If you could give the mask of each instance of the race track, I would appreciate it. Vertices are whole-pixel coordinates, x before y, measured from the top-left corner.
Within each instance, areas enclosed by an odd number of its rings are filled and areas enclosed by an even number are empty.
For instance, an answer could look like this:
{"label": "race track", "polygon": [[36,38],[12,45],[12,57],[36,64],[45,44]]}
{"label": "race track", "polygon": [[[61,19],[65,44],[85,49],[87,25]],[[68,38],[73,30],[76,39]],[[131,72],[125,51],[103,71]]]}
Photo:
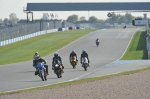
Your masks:
{"label": "race track", "polygon": [[[150,63],[149,61],[129,61],[123,64],[121,64],[120,63],[121,62],[116,61],[118,59],[122,56],[126,49],[133,35],[137,29],[138,28],[134,28],[128,29],[104,29],[93,32],[79,39],[58,51],[59,55],[62,57],[63,63],[65,67],[64,72],[65,72],[62,76],[62,78],[57,78],[57,77],[53,72],[51,69],[51,66],[53,54],[45,57],[43,58],[47,60],[49,67],[49,71],[48,80],[46,81],[42,81],[39,77],[34,75],[35,70],[32,66],[32,61],[25,62],[21,63],[0,66],[0,92],[10,91],[15,90],[34,87],[40,86],[62,82],[85,78],[115,73],[128,70],[135,69],[148,66]],[[78,56],[78,60],[79,60],[81,53],[83,49],[85,49],[89,55],[90,62],[90,66],[87,71],[83,71],[85,70],[81,67],[80,61],[79,61],[76,69],[73,69],[69,62],[69,55],[72,50],[75,50]],[[95,41],[97,37],[100,39],[100,45],[98,48],[95,44]],[[128,66],[125,66],[125,64],[128,64]],[[139,64],[145,64],[144,66]],[[118,64],[120,64],[120,65],[115,65]],[[130,63],[132,66],[129,65]],[[111,63],[114,62],[116,63]]]}

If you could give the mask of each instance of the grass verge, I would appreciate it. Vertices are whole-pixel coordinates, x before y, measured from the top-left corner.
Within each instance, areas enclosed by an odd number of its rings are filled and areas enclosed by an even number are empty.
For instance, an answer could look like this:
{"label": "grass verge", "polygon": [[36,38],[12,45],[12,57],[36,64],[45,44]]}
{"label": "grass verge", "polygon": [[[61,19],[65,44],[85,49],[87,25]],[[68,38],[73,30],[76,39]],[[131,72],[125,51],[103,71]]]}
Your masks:
{"label": "grass verge", "polygon": [[25,40],[21,41],[8,45],[0,47],[0,65],[9,64],[13,63],[26,61],[31,60],[32,60],[33,56],[35,52],[39,52],[42,57],[48,55],[65,46],[79,38],[95,30],[91,30],[87,29],[89,30],[74,30],[70,31],[56,32],[43,35],[35,37]]}
{"label": "grass verge", "polygon": [[5,95],[19,93],[24,92],[28,92],[38,90],[42,90],[50,88],[53,88],[65,86],[74,84],[78,84],[86,82],[90,82],[98,80],[106,79],[112,77],[114,77],[122,75],[129,75],[135,73],[141,72],[146,70],[150,70],[150,67],[146,67],[148,68],[144,68],[136,70],[128,71],[115,74],[103,76],[98,77],[88,78],[80,80],[78,80],[67,82],[57,84],[49,85],[47,86],[34,88],[21,90],[9,92],[1,92],[0,95]]}
{"label": "grass verge", "polygon": [[143,60],[148,58],[147,53],[148,53],[146,49],[146,39],[145,34],[146,36],[146,31],[137,31],[134,35],[127,50],[126,51],[126,52],[122,58],[120,59],[123,60]]}

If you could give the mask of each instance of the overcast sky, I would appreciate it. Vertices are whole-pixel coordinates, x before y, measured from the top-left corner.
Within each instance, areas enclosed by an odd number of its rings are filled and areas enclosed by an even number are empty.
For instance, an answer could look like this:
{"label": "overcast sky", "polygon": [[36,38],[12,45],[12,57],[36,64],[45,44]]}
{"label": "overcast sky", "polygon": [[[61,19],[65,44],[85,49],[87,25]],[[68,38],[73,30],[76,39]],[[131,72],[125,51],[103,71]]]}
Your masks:
{"label": "overcast sky", "polygon": [[[40,2],[44,3],[47,2],[49,3],[54,2],[73,2],[73,0],[0,0],[0,19],[9,18],[9,14],[11,13],[15,13],[19,19],[26,19],[26,13],[23,12],[23,7],[26,7],[27,5],[27,3],[35,2],[39,3]],[[49,14],[51,13],[56,14],[58,15],[58,19],[67,19],[67,17],[73,14],[77,14],[79,17],[84,16],[87,18],[88,18],[88,12],[86,11],[65,11],[61,12],[63,11],[59,11],[51,12],[53,11],[50,11],[46,12],[34,12],[34,19],[38,19],[42,17],[43,13],[49,13]],[[150,2],[150,0],[75,0],[75,2]],[[90,11],[89,14],[89,16],[95,16],[99,19],[106,19],[107,17],[108,10],[107,12],[105,11]],[[135,13],[130,13],[134,16],[142,16],[143,18],[143,13],[139,12],[133,12]],[[150,18],[150,12],[148,13],[146,12],[148,17]],[[119,14],[123,14],[125,13],[121,13]]]}

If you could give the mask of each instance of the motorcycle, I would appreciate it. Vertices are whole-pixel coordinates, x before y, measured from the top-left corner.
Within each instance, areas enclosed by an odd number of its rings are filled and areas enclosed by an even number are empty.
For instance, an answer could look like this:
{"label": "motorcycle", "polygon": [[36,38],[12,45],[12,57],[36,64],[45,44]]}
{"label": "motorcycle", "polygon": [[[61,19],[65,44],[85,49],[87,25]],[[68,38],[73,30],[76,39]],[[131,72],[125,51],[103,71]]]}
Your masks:
{"label": "motorcycle", "polygon": [[96,42],[97,48],[99,46],[99,42]]}
{"label": "motorcycle", "polygon": [[46,81],[47,79],[46,71],[41,68],[37,71],[39,71],[39,77],[41,77],[42,81]]}
{"label": "motorcycle", "polygon": [[85,57],[83,58],[82,59],[82,67],[83,67],[86,72],[87,70],[88,65],[89,67],[88,61],[89,60]]}
{"label": "motorcycle", "polygon": [[[36,68],[35,75],[37,75],[43,80],[41,81],[46,81],[47,79],[48,69],[48,65],[46,65],[47,61],[45,59],[43,63],[42,61],[42,63],[46,69],[42,68],[37,68],[37,65]],[[36,62],[36,64],[37,64],[37,63]]]}
{"label": "motorcycle", "polygon": [[71,64],[73,67],[73,69],[75,69],[77,64],[77,60],[75,56],[71,58]]}
{"label": "motorcycle", "polygon": [[127,27],[125,26],[122,28],[125,29]]}
{"label": "motorcycle", "polygon": [[98,48],[99,45],[99,39],[96,39],[96,44]]}
{"label": "motorcycle", "polygon": [[62,66],[61,66],[59,61],[57,59],[54,64],[54,71],[58,78],[61,78],[62,76]]}
{"label": "motorcycle", "polygon": [[36,69],[35,74],[36,75],[37,75],[43,80],[41,81],[46,81],[47,80],[47,76],[46,71],[42,68],[38,68],[40,69]]}

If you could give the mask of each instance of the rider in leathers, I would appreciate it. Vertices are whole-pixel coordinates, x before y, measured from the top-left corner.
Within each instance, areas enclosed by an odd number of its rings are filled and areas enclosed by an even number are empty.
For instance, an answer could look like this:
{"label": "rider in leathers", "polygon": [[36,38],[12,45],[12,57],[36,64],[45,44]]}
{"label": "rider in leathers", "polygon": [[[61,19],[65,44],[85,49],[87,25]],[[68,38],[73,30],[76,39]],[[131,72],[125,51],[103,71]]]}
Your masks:
{"label": "rider in leathers", "polygon": [[[88,56],[88,55],[85,50],[83,50],[81,56],[80,60],[81,64],[82,64],[82,58],[86,57],[88,60],[88,66],[90,62]],[[82,66],[83,66],[84,65],[82,65]]]}
{"label": "rider in leathers", "polygon": [[33,66],[36,66],[37,64],[37,60],[40,59],[40,54],[39,56],[38,52],[36,52],[33,57]]}
{"label": "rider in leathers", "polygon": [[77,55],[73,49],[71,53],[70,54],[70,58],[69,56],[70,62],[71,64],[71,58],[75,56],[77,60],[78,63]]}
{"label": "rider in leathers", "polygon": [[45,60],[42,58],[38,59],[37,62],[39,62],[43,64],[46,69],[47,76],[48,74],[49,76],[48,69],[48,65],[44,65],[46,64],[46,60]]}
{"label": "rider in leathers", "polygon": [[54,62],[57,58],[58,59],[60,63],[60,64],[62,67],[62,73],[64,73],[63,68],[64,70],[64,67],[62,63],[61,57],[57,55],[59,54],[56,52],[55,51],[52,63],[52,70],[54,70],[55,69]]}
{"label": "rider in leathers", "polygon": [[[47,75],[48,75],[47,70],[48,72],[48,67],[46,68],[44,64],[42,59],[39,59],[37,62],[37,67],[35,73],[35,75],[38,75],[39,74],[39,70],[42,68],[44,70],[44,74]],[[47,80],[46,78],[45,80]]]}
{"label": "rider in leathers", "polygon": [[97,38],[96,40],[96,44],[98,42],[99,44],[99,38]]}

